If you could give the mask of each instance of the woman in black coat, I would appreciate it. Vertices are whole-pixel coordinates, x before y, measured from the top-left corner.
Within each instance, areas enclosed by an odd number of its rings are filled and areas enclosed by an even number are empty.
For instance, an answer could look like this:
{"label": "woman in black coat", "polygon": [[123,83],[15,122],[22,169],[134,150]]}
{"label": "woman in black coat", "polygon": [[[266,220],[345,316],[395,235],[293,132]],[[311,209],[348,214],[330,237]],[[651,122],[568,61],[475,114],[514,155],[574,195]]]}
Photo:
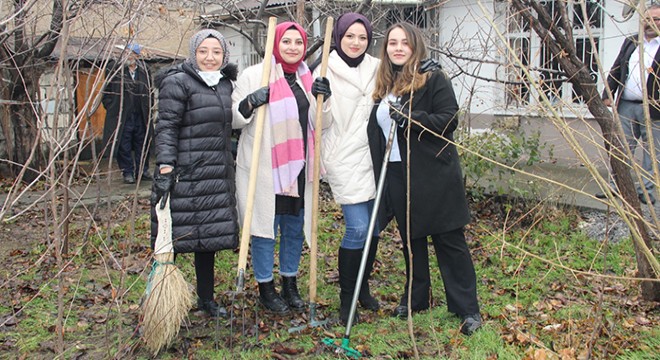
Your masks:
{"label": "woman in black coat", "polygon": [[[386,42],[381,51],[381,62],[376,74],[375,103],[368,125],[368,133],[375,173],[378,178],[382,165],[387,136],[392,125],[397,126],[395,139],[389,160],[384,197],[397,222],[403,243],[407,279],[410,275],[409,252],[406,238],[410,234],[410,250],[413,256],[411,310],[414,312],[429,309],[431,285],[428,256],[428,235],[432,238],[445,287],[448,310],[462,318],[461,332],[469,335],[482,325],[476,291],[476,276],[470,253],[466,243],[463,228],[470,220],[458,153],[453,143],[453,133],[458,125],[458,107],[451,83],[434,61],[421,61],[428,56],[420,30],[407,23],[398,23],[389,28],[386,34]],[[408,317],[408,284],[407,280],[404,293],[392,316]],[[410,198],[410,214],[406,209]]]}
{"label": "woman in black coat", "polygon": [[[238,244],[238,227],[235,192],[235,173],[231,148],[231,126],[232,120],[231,95],[237,72],[236,66],[228,63],[229,52],[224,38],[218,31],[206,29],[199,32],[190,39],[190,57],[183,63],[168,70],[160,82],[158,119],[155,129],[156,170],[152,196],[152,206],[156,206],[161,199],[169,196],[172,219],[172,235],[175,254],[194,252],[198,299],[198,307],[212,316],[226,316],[227,311],[214,300],[214,259],[215,251],[235,248]],[[158,227],[155,212],[152,208],[152,243],[154,243]]]}

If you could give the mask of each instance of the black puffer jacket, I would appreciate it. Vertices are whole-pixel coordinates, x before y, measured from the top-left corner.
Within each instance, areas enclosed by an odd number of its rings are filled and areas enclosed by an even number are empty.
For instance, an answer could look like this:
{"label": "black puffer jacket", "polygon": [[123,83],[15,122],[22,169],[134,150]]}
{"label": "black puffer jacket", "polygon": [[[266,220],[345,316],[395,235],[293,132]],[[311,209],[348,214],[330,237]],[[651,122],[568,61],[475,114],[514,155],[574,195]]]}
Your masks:
{"label": "black puffer jacket", "polygon": [[[159,95],[158,118],[155,129],[155,145],[157,170],[159,165],[172,165],[179,179],[171,193],[170,205],[172,216],[174,249],[176,253],[217,251],[223,249],[237,248],[238,243],[238,227],[235,192],[235,177],[234,162],[231,151],[231,132],[232,114],[231,105],[232,81],[236,79],[237,67],[230,63],[223,71],[223,77],[215,88],[207,86],[191,66],[184,62],[158,75],[156,80],[159,85]],[[152,247],[155,242],[158,227],[154,209],[152,207]]]}

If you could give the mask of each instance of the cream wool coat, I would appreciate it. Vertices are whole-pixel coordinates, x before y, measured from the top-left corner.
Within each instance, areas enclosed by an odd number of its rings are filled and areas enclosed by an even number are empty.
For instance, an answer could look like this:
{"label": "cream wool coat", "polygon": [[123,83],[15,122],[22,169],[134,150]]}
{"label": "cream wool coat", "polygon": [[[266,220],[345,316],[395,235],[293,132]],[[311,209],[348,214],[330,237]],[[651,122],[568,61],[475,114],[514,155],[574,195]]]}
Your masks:
{"label": "cream wool coat", "polygon": [[[331,187],[335,201],[340,204],[353,204],[365,202],[375,198],[376,190],[372,163],[367,134],[367,126],[371,110],[373,106],[372,94],[375,86],[375,74],[380,61],[367,54],[358,67],[350,68],[334,50],[329,56],[327,75],[332,91],[330,102],[332,118],[332,125],[323,134],[322,158],[326,173],[324,178],[328,181]],[[320,71],[320,65],[315,72],[316,77]]]}
{"label": "cream wool coat", "polygon": [[[244,118],[238,110],[239,103],[254,91],[260,88],[263,67],[263,63],[259,63],[244,70],[239,76],[232,94],[232,105],[233,115],[232,128],[237,129],[242,129],[238,144],[236,164],[236,191],[240,225],[243,226],[247,204],[248,184],[256,124],[257,108],[249,118]],[[267,113],[264,125],[258,164],[257,182],[250,235],[255,236],[274,239],[275,198],[272,171],[272,162],[271,155],[272,141],[270,121]],[[311,232],[312,188],[312,181],[307,179],[304,194],[304,219],[305,223],[304,230],[307,241],[309,241]],[[328,101],[325,102],[323,113],[323,129],[330,125],[331,121]],[[308,99],[310,103],[309,111],[313,120],[316,113],[316,99],[309,95]],[[312,165],[309,162],[304,170],[307,174],[307,167]],[[299,86],[303,88],[302,82],[298,79]]]}

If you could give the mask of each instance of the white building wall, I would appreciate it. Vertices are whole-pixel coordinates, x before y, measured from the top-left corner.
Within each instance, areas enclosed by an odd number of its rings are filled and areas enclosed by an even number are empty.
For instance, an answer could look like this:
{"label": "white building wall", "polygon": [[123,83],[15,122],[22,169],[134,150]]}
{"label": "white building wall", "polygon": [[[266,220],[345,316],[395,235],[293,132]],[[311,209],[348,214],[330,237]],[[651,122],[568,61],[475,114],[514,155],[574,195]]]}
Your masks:
{"label": "white building wall", "polygon": [[[506,107],[505,102],[506,93],[504,84],[495,80],[506,80],[506,68],[505,44],[495,29],[496,25],[505,35],[506,1],[495,1],[453,0],[444,5],[439,11],[440,37],[440,44],[431,44],[467,60],[450,60],[443,57],[443,66],[453,78],[454,89],[464,110],[475,115],[489,115],[536,114],[537,104],[532,104],[524,108]],[[639,16],[635,14],[629,21],[621,22],[623,5],[615,1],[604,1],[605,11],[603,18],[603,27],[601,31],[600,58],[602,68],[598,86],[603,89],[603,80],[613,63],[625,36],[638,32]],[[530,44],[532,61],[538,60],[541,44],[539,39],[534,35]],[[568,115],[580,115],[589,116],[584,106],[572,106],[578,110],[579,114],[573,114],[571,110]],[[538,93],[532,93],[533,98],[538,97]]]}
{"label": "white building wall", "polygon": [[234,30],[226,27],[220,27],[216,29],[221,32],[225,38],[230,52],[230,62],[238,65],[239,73],[247,67],[246,61],[245,60],[249,55],[247,51],[247,46],[251,45],[247,39],[242,35]]}
{"label": "white building wall", "polygon": [[[497,35],[489,20],[485,18],[484,13],[475,1],[465,0],[449,1],[440,11],[440,47],[464,59],[450,60],[443,57],[442,65],[453,78],[452,82],[460,105],[467,111],[478,114],[483,113],[492,113],[496,111],[495,106],[498,95],[501,95],[500,85],[495,82],[490,82],[479,78],[494,79],[497,71],[497,65],[477,61],[482,60],[493,62],[498,61],[496,47]],[[484,1],[482,6],[492,10],[494,4],[490,1]],[[471,76],[466,74],[474,74],[478,77]]]}

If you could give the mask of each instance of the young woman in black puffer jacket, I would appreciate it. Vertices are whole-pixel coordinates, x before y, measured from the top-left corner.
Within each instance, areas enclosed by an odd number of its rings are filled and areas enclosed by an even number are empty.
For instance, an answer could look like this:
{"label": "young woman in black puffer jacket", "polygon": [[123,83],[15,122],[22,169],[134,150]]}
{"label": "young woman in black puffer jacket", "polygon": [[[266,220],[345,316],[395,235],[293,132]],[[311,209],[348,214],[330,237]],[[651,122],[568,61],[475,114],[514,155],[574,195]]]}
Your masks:
{"label": "young woman in black puffer jacket", "polygon": [[[159,90],[158,118],[155,129],[156,170],[152,194],[152,207],[163,198],[169,196],[172,219],[172,235],[175,254],[194,252],[197,281],[198,308],[213,316],[226,316],[227,311],[214,300],[214,257],[217,250],[237,248],[238,242],[238,216],[236,208],[234,159],[232,155],[231,128],[232,119],[231,96],[237,73],[236,65],[228,63],[229,52],[224,38],[218,31],[207,29],[199,32],[190,39],[190,57],[183,63],[173,67],[158,76]],[[154,245],[158,227],[154,209],[152,208],[152,243]]]}

